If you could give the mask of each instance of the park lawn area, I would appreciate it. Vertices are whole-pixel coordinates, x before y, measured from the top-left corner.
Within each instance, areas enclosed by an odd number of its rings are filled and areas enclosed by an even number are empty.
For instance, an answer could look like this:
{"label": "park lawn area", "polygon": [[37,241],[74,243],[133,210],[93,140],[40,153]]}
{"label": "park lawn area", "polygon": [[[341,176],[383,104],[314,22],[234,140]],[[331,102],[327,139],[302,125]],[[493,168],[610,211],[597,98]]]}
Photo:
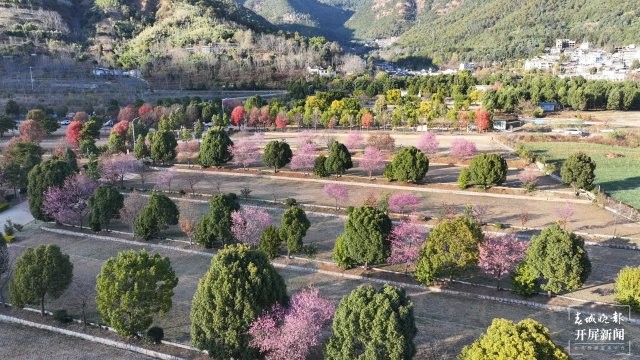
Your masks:
{"label": "park lawn area", "polygon": [[[535,142],[525,144],[539,156],[546,156],[549,161],[558,165],[558,170],[570,154],[580,151],[584,152],[594,160],[597,166],[595,184],[600,186],[603,190],[614,198],[636,208],[640,208],[640,148],[630,148],[597,144],[569,142]],[[622,157],[608,158],[607,155],[612,153],[624,155]]]}

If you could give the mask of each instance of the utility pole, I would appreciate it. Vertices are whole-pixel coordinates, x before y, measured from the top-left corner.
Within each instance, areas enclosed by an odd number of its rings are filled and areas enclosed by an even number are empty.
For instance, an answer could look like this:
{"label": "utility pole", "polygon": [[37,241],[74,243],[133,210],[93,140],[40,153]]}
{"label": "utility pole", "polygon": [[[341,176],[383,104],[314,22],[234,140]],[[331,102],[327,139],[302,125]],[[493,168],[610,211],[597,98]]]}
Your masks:
{"label": "utility pole", "polygon": [[32,70],[32,66],[29,67],[30,72],[30,76],[31,86],[32,91],[34,91],[34,82]]}
{"label": "utility pole", "polygon": [[135,131],[135,123],[133,123],[141,117],[135,117],[131,122],[132,128],[133,144],[133,148],[135,152],[135,144],[136,140]]}

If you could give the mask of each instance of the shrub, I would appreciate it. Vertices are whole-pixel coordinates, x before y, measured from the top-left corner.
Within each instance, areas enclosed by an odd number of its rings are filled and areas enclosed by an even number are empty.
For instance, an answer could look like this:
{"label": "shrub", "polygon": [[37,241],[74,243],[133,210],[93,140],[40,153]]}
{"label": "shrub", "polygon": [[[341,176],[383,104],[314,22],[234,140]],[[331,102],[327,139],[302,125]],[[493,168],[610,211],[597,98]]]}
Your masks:
{"label": "shrub", "polygon": [[385,175],[390,181],[395,180],[406,182],[417,182],[423,179],[427,172],[429,165],[429,161],[425,155],[421,151],[414,147],[408,147],[399,151],[393,159],[389,166],[385,168]]}
{"label": "shrub", "polygon": [[516,268],[512,276],[513,282],[513,291],[517,294],[526,297],[534,296],[537,291],[537,277],[534,270],[529,267],[525,262],[521,262]]}
{"label": "shrub", "polygon": [[164,333],[163,328],[154,326],[154,327],[149,328],[146,333],[146,339],[150,342],[154,344],[160,344],[164,337]]}
{"label": "shrub", "polygon": [[477,149],[474,143],[464,139],[458,138],[453,141],[450,150],[450,155],[456,157],[460,158],[473,156],[477,153]]}
{"label": "shrub", "polygon": [[615,297],[617,302],[624,305],[629,305],[631,309],[637,312],[640,311],[640,267],[624,267],[618,274],[615,281]]}
{"label": "shrub", "polygon": [[345,235],[341,235],[337,237],[333,251],[332,257],[333,259],[341,269],[349,269],[355,267],[357,264],[357,262],[349,257],[345,243]]}
{"label": "shrub", "polygon": [[474,157],[469,168],[472,180],[475,185],[479,185],[486,189],[487,188],[493,185],[500,185],[506,181],[508,167],[506,161],[501,155],[495,154],[482,154]]}
{"label": "shrub", "polygon": [[7,222],[4,226],[4,234],[8,236],[10,236],[14,235],[14,227],[9,223],[10,221],[11,220],[7,220]]}
{"label": "shrub", "polygon": [[535,190],[538,181],[538,177],[534,170],[532,169],[527,169],[523,171],[518,175],[518,179],[522,184],[523,188],[527,190],[527,191],[531,191]]}
{"label": "shrub", "polygon": [[12,235],[5,235],[7,234],[3,235],[3,237],[6,243],[13,243],[15,241],[16,237]]}
{"label": "shrub", "polygon": [[284,204],[288,207],[290,207],[298,205],[297,200],[293,198],[287,198],[286,200],[285,198]]}
{"label": "shrub", "polygon": [[532,150],[528,149],[524,145],[520,143],[516,145],[515,150],[515,151],[520,158],[527,161],[529,163],[533,163],[536,159],[536,157]]}
{"label": "shrub", "polygon": [[277,257],[280,251],[281,244],[282,242],[280,238],[278,229],[273,226],[268,226],[263,232],[260,239],[259,245],[259,249],[265,253],[269,259],[273,259]]}
{"label": "shrub", "polygon": [[580,189],[589,190],[592,188],[595,175],[596,164],[589,156],[582,152],[571,154],[564,163],[561,169],[561,176],[564,183],[569,184],[574,188],[576,192]]}
{"label": "shrub", "polygon": [[67,310],[63,309],[61,309],[53,312],[53,319],[61,323],[69,323],[73,321],[73,318],[68,314]]}
{"label": "shrub", "polygon": [[314,175],[321,177],[325,177],[329,176],[329,174],[325,167],[326,157],[322,155],[319,155],[315,160],[314,168],[313,171]]}
{"label": "shrub", "polygon": [[458,178],[458,186],[460,189],[464,189],[468,188],[471,184],[471,173],[469,169],[470,168],[463,168]]}

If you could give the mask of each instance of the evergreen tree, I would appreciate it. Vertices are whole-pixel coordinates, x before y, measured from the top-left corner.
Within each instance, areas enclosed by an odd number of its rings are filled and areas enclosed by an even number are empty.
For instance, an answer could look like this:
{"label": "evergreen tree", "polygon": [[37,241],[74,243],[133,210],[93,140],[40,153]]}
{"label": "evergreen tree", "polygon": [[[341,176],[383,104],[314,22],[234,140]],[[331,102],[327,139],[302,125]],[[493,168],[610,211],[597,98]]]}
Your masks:
{"label": "evergreen tree", "polygon": [[203,125],[201,121],[196,121],[194,124],[193,130],[193,134],[195,139],[199,139],[202,137],[203,131]]}
{"label": "evergreen tree", "polygon": [[396,180],[406,182],[417,182],[422,180],[428,171],[429,164],[429,160],[421,151],[414,147],[407,147],[409,148],[404,148],[398,152],[392,161],[385,169],[384,174],[387,179],[391,181]]}
{"label": "evergreen tree", "polygon": [[569,184],[574,188],[576,192],[580,189],[590,190],[592,188],[595,175],[596,164],[589,156],[582,152],[578,152],[570,155],[561,168],[561,176],[564,183]]}
{"label": "evergreen tree", "polygon": [[65,151],[63,159],[69,166],[69,167],[74,173],[79,171],[76,154],[75,153],[72,149],[68,148]]}
{"label": "evergreen tree", "polygon": [[50,219],[43,213],[43,200],[45,191],[50,187],[55,186],[61,186],[66,178],[74,173],[66,161],[51,159],[37,165],[28,173],[27,190],[30,210],[35,219],[46,221]]}
{"label": "evergreen tree", "polygon": [[233,143],[225,131],[211,128],[205,135],[201,144],[198,160],[200,165],[204,167],[219,166],[231,160],[232,156],[230,152],[229,148]]}
{"label": "evergreen tree", "polygon": [[310,222],[307,217],[304,210],[297,206],[292,206],[284,212],[279,230],[280,239],[287,244],[287,249],[288,255],[299,252],[303,245],[303,240],[310,226]]}
{"label": "evergreen tree", "polygon": [[195,240],[199,244],[209,248],[213,247],[215,243],[228,244],[233,241],[233,236],[231,231],[232,223],[231,213],[240,209],[237,199],[236,194],[229,194],[223,195],[221,194],[214,197],[210,200],[210,211],[202,217],[196,228]]}
{"label": "evergreen tree", "polygon": [[314,164],[313,172],[315,176],[324,177],[330,176],[325,166],[326,160],[327,159],[324,155],[320,155],[315,159]]}
{"label": "evergreen tree", "polygon": [[544,230],[538,235],[533,237],[525,259],[526,263],[537,277],[542,279],[541,289],[556,293],[578,289],[587,279],[591,271],[591,264],[587,252],[584,248],[584,240],[579,236],[565,231],[557,224]]}
{"label": "evergreen tree", "polygon": [[191,313],[191,337],[193,345],[200,349],[207,350],[210,356],[216,358],[255,359],[259,357],[258,352],[249,346],[250,336],[247,329],[259,315],[276,303],[284,306],[287,302],[286,287],[283,279],[276,271],[262,251],[252,250],[246,245],[233,245],[220,250],[212,260],[210,269],[200,281],[192,302]]}
{"label": "evergreen tree", "polygon": [[124,204],[124,197],[115,187],[108,185],[98,187],[94,193],[89,199],[90,211],[90,225],[93,231],[99,231],[109,224],[110,220],[118,216],[120,210]]}
{"label": "evergreen tree", "polygon": [[502,185],[506,180],[508,167],[504,158],[498,154],[482,154],[474,157],[470,165],[469,170],[471,179],[474,185],[479,185],[486,189],[493,185]]}
{"label": "evergreen tree", "polygon": [[149,240],[157,236],[160,230],[165,228],[169,225],[174,225],[178,224],[179,211],[174,202],[165,195],[154,192],[149,198],[149,200],[138,216],[135,226],[135,235],[140,237],[145,240]]}
{"label": "evergreen tree", "polygon": [[116,330],[121,336],[133,336],[148,329],[152,323],[155,314],[164,315],[172,308],[173,289],[178,285],[178,280],[172,268],[168,257],[163,257],[158,254],[150,255],[144,250],[138,252],[130,250],[118,253],[117,257],[110,258],[104,263],[96,281],[96,305],[104,321]]}
{"label": "evergreen tree", "polygon": [[619,272],[615,280],[615,298],[618,303],[625,305],[629,305],[633,311],[637,312],[640,311],[640,267],[632,267],[626,266]]}
{"label": "evergreen tree", "polygon": [[150,155],[152,159],[155,163],[159,163],[164,164],[171,161],[175,159],[176,155],[176,151],[177,143],[174,133],[171,131],[158,131],[154,133],[151,139],[151,144]]}
{"label": "evergreen tree", "polygon": [[53,244],[43,245],[36,248],[28,248],[16,262],[9,288],[9,297],[12,304],[17,307],[21,308],[28,304],[39,304],[41,309],[41,315],[44,316],[45,312],[44,306],[45,298],[56,299],[62,295],[72,281],[73,265],[70,261],[68,255],[62,253],[59,247]]}
{"label": "evergreen tree", "polygon": [[100,164],[96,155],[92,153],[92,154],[89,155],[87,164],[85,165],[84,166],[84,172],[86,176],[94,180],[99,180],[101,176],[101,169]]}
{"label": "evergreen tree", "polygon": [[33,142],[25,141],[19,141],[14,144],[10,148],[6,149],[5,156],[15,162],[27,173],[31,171],[37,164],[41,163],[42,159],[43,150],[40,146]]}
{"label": "evergreen tree", "polygon": [[13,119],[12,119],[5,115],[0,115],[0,137],[3,137],[5,133],[9,131],[17,128],[17,122]]}
{"label": "evergreen tree", "polygon": [[266,145],[264,149],[263,157],[263,161],[266,166],[274,168],[274,172],[288,164],[291,160],[292,156],[292,152],[289,145],[286,142],[273,140]]}
{"label": "evergreen tree", "polygon": [[545,359],[566,360],[570,359],[561,346],[559,346],[552,342],[549,331],[546,327],[534,320],[530,319],[525,319],[516,324],[509,320],[500,318],[495,318],[489,327],[486,332],[482,335],[472,344],[464,347],[458,358],[462,360],[491,359],[509,359],[513,358],[524,359]]}
{"label": "evergreen tree", "polygon": [[345,170],[352,168],[353,164],[351,159],[351,155],[346,146],[336,141],[332,142],[328,156],[325,162],[325,168],[329,174],[336,174],[340,176],[344,174]]}
{"label": "evergreen tree", "polygon": [[136,159],[141,160],[143,159],[151,156],[151,153],[145,141],[145,138],[141,133],[136,140],[136,142],[134,148],[134,154],[136,158]]}
{"label": "evergreen tree", "polygon": [[365,268],[369,265],[383,263],[389,255],[390,251],[390,244],[388,237],[392,226],[391,221],[387,214],[380,210],[369,206],[364,206],[350,210],[348,218],[344,225],[343,240],[344,248],[348,257],[355,264],[362,264]]}
{"label": "evergreen tree", "polygon": [[455,275],[460,274],[469,268],[477,264],[479,253],[478,245],[483,241],[483,234],[478,224],[466,217],[458,217],[454,219],[444,220],[432,229],[427,237],[425,245],[420,254],[416,267],[416,277],[422,284],[430,284],[435,278],[445,276],[450,279]]}
{"label": "evergreen tree", "polygon": [[262,233],[259,241],[258,248],[266,254],[269,259],[273,259],[277,257],[280,251],[282,241],[279,235],[278,228],[272,226],[268,226]]}
{"label": "evergreen tree", "polygon": [[93,154],[93,155],[97,156],[99,154],[99,150],[96,145],[94,140],[92,139],[84,139],[80,141],[79,148],[80,155],[83,156],[88,157]]}
{"label": "evergreen tree", "polygon": [[325,353],[325,358],[339,360],[366,359],[379,359],[400,360],[411,359],[415,354],[416,350],[413,341],[417,331],[413,311],[413,304],[402,288],[386,285],[378,290],[369,285],[361,285],[341,300],[334,316],[332,327],[332,334],[326,346]]}

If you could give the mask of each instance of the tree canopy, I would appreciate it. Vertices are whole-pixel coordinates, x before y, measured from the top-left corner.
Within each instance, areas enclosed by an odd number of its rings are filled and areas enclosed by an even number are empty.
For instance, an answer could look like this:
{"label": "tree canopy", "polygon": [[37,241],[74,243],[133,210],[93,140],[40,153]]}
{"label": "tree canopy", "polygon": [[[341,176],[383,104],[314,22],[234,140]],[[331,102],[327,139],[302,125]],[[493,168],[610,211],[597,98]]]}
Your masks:
{"label": "tree canopy", "polygon": [[230,152],[229,147],[233,145],[233,141],[229,137],[226,131],[219,129],[210,128],[205,134],[202,140],[198,160],[199,164],[204,167],[219,166],[231,160],[232,156]]}
{"label": "tree canopy", "polygon": [[411,147],[405,148],[399,151],[385,169],[384,173],[388,180],[392,181],[394,180],[406,182],[417,182],[422,180],[425,176],[428,170],[429,164],[428,158],[419,150],[412,146]]}
{"label": "tree canopy", "polygon": [[236,195],[232,194],[220,194],[211,198],[210,203],[210,209],[208,213],[203,216],[197,226],[196,231],[195,239],[197,243],[209,248],[213,247],[215,243],[224,244],[230,244],[233,240],[233,235],[231,231],[232,225],[232,212],[240,210]]}
{"label": "tree canopy", "polygon": [[73,171],[65,161],[55,159],[51,159],[34,166],[28,174],[27,194],[28,192],[30,212],[36,219],[45,221],[49,219],[43,211],[43,206],[44,194],[47,189],[52,186],[57,187],[62,185],[67,177],[71,175]]}
{"label": "tree canopy", "polygon": [[561,170],[561,175],[563,182],[572,186],[577,191],[578,189],[591,190],[595,178],[595,174],[596,164],[589,156],[581,152],[571,154],[563,164]]}
{"label": "tree canopy", "polygon": [[390,243],[387,237],[391,231],[391,221],[388,215],[384,212],[376,208],[368,206],[363,206],[351,210],[345,223],[340,246],[339,247],[337,242],[333,252],[343,251],[339,248],[343,245],[345,254],[350,260],[353,265],[360,264],[365,265],[383,263],[389,255],[390,251]]}
{"label": "tree canopy", "polygon": [[279,230],[280,239],[287,244],[288,255],[302,250],[303,240],[310,226],[310,222],[307,217],[305,211],[301,208],[297,206],[291,206],[284,212]]}
{"label": "tree canopy", "polygon": [[273,140],[266,145],[264,149],[263,158],[262,158],[265,165],[274,168],[274,172],[288,164],[291,160],[292,156],[292,152],[289,145],[286,142],[282,141]]}
{"label": "tree canopy", "polygon": [[345,145],[336,141],[333,141],[329,149],[329,153],[325,161],[325,167],[328,173],[332,174],[343,175],[346,170],[352,168],[353,164],[351,159],[351,155],[349,151]]}
{"label": "tree canopy", "polygon": [[470,175],[473,184],[481,186],[486,189],[492,185],[502,185],[506,180],[508,167],[504,158],[498,154],[480,154],[473,158],[469,167]]}
{"label": "tree canopy", "polygon": [[110,222],[110,220],[118,216],[120,210],[123,206],[124,202],[124,197],[115,187],[108,185],[97,187],[94,193],[89,199],[90,211],[90,225],[93,231],[98,231],[107,226]]}

